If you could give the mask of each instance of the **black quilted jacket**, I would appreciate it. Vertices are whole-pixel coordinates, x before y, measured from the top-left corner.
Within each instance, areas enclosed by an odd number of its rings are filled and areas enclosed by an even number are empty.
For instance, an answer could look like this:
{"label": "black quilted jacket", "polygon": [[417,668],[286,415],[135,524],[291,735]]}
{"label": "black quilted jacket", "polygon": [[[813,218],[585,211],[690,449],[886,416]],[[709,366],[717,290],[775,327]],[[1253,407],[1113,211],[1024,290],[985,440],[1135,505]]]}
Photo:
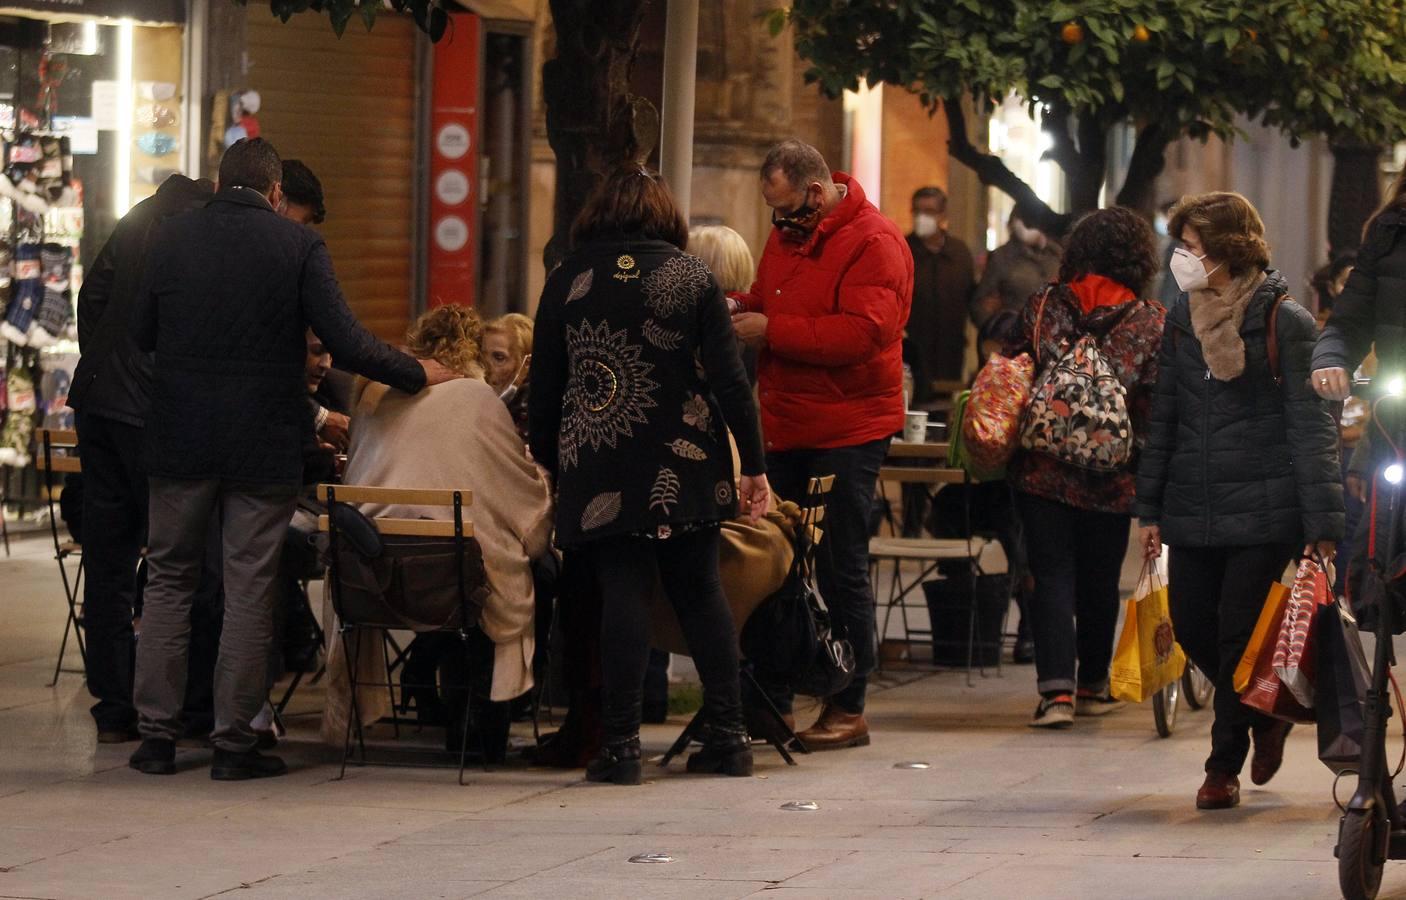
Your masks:
{"label": "black quilted jacket", "polygon": [[299,486],[303,471],[302,442],[309,415],[304,371],[306,329],[311,327],[330,351],[338,366],[414,394],[425,386],[421,364],[378,340],[357,323],[338,287],[325,243],[315,231],[280,217],[260,194],[238,187],[221,193],[205,208],[166,220],[153,234],[151,254],[133,328],[138,348],[155,352],[151,408],[146,425],[149,474],[154,476]]}
{"label": "black quilted jacket", "polygon": [[1355,267],[1333,308],[1333,312],[1314,350],[1312,363],[1313,369],[1337,367],[1353,372],[1376,343],[1380,373],[1399,373],[1406,369],[1406,206],[1384,212],[1371,226],[1359,250]]}
{"label": "black quilted jacket", "polygon": [[1246,363],[1244,374],[1226,383],[1211,376],[1192,328],[1188,298],[1183,294],[1169,311],[1159,361],[1159,375],[1152,403],[1147,443],[1138,470],[1136,511],[1143,524],[1160,524],[1164,543],[1175,546],[1209,547],[1284,544],[1341,539],[1345,525],[1335,423],[1308,383],[1316,329],[1312,315],[1288,297],[1282,302],[1276,319],[1282,384],[1276,384],[1268,363],[1267,320],[1271,299],[1288,291],[1283,277],[1271,270],[1247,309],[1241,334],[1245,341]]}
{"label": "black quilted jacket", "polygon": [[119,223],[84,277],[78,300],[78,326],[81,355],[69,394],[69,406],[84,413],[107,417],[140,427],[144,424],[150,400],[151,362],[149,355],[138,351],[132,339],[131,324],[152,233],[159,223],[172,216],[204,206],[214,195],[210,182],[199,182],[174,174],[161,185],[156,194],[136,205]]}

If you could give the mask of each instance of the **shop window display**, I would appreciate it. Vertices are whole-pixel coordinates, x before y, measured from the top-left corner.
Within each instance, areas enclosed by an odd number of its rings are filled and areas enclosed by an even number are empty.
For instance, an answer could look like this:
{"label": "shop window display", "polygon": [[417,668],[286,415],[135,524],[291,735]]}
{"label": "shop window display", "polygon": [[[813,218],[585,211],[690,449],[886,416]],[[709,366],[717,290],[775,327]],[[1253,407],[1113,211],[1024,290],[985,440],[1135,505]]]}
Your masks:
{"label": "shop window display", "polygon": [[68,389],[78,357],[75,304],[85,267],[97,255],[119,218],[134,204],[152,194],[167,177],[181,171],[184,106],[181,94],[183,28],[177,25],[138,25],[131,21],[51,23],[32,19],[0,18],[0,133],[4,142],[0,165],[0,385],[0,498],[12,502],[27,490],[12,491],[15,471],[31,465],[34,428],[73,428],[73,414],[67,405]]}

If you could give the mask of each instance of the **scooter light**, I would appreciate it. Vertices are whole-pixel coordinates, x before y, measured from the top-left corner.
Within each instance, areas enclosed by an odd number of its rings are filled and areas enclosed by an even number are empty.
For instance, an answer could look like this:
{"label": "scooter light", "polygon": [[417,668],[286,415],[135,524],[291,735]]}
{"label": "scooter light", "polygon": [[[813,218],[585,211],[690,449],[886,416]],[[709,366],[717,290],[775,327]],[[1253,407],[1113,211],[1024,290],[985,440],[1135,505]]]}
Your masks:
{"label": "scooter light", "polygon": [[1398,375],[1389,379],[1386,383],[1386,391],[1388,395],[1395,397],[1400,397],[1406,394],[1406,377]]}
{"label": "scooter light", "polygon": [[1393,463],[1385,469],[1383,476],[1388,483],[1395,485],[1401,483],[1406,472],[1401,463]]}

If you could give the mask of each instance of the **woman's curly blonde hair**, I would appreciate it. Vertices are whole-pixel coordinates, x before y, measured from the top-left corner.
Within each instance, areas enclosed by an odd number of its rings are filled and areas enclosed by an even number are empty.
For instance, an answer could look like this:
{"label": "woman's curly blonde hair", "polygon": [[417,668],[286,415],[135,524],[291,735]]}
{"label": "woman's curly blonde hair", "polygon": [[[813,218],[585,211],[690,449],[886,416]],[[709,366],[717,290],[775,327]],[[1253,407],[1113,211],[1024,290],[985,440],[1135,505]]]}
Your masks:
{"label": "woman's curly blonde hair", "polygon": [[484,371],[481,359],[483,322],[477,311],[470,307],[454,305],[445,305],[433,309],[420,316],[409,328],[406,337],[408,351],[417,358],[433,360],[466,377],[483,379]]}

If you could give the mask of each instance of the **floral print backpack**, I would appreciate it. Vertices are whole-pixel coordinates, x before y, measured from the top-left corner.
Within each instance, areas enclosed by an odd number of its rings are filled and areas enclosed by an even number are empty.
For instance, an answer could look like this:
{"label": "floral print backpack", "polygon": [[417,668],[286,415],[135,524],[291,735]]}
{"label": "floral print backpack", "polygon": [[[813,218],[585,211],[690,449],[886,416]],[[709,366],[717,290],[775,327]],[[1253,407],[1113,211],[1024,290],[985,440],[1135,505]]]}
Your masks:
{"label": "floral print backpack", "polygon": [[[1100,347],[1100,336],[1085,332],[1065,348],[1060,356],[1039,372],[1021,432],[1021,447],[1027,451],[1045,454],[1074,467],[1095,471],[1114,472],[1126,466],[1132,455],[1134,444],[1126,390]],[[1127,308],[1103,335],[1111,334],[1138,303],[1129,303]],[[1048,293],[1041,300],[1041,313]],[[1034,342],[1038,354],[1038,333]]]}

